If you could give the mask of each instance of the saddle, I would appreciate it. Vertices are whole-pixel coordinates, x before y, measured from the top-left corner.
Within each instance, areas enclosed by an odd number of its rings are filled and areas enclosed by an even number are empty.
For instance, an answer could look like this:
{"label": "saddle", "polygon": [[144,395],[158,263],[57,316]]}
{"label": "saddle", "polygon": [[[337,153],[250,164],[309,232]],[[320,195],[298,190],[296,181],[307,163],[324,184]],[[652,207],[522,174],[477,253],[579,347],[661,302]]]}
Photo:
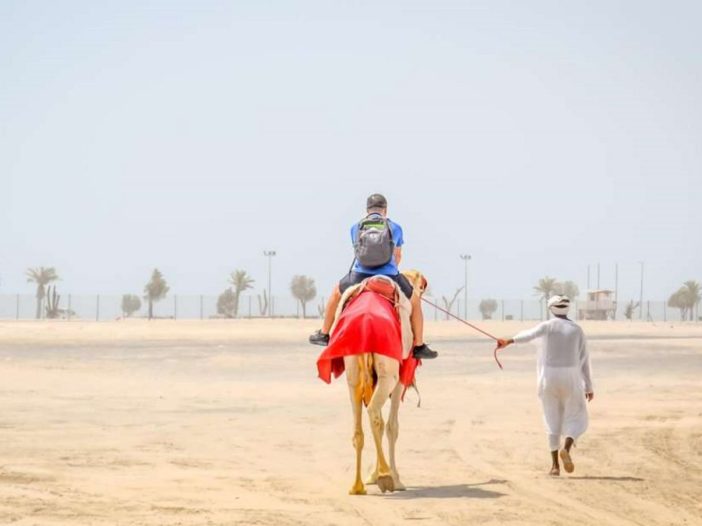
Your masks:
{"label": "saddle", "polygon": [[387,276],[377,275],[366,279],[359,284],[351,286],[343,293],[335,314],[335,319],[329,334],[333,334],[340,316],[344,309],[352,299],[365,292],[373,292],[378,294],[389,301],[395,309],[398,315],[400,323],[402,336],[403,359],[406,359],[411,353],[413,347],[414,339],[410,321],[410,316],[412,308],[411,302],[402,292],[397,283]]}

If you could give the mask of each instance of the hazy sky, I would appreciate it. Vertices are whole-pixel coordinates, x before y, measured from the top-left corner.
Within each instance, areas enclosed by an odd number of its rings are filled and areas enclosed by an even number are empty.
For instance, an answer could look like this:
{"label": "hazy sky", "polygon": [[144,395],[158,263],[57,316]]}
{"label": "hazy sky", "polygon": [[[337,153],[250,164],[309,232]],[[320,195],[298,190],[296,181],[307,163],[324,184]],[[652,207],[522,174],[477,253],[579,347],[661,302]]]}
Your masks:
{"label": "hazy sky", "polygon": [[41,2],[4,0],[0,7],[0,293],[33,292],[23,273],[28,266],[56,266],[64,292],[140,293],[153,266],[161,269],[176,293],[220,293],[228,273],[238,267],[250,271],[260,288],[266,284],[264,249],[275,249],[273,289],[285,294],[292,274],[313,276],[323,292],[348,269],[352,257],[348,229],[362,215],[367,194],[382,191],[390,202],[390,215],[405,228],[405,266],[423,269],[437,293],[447,293],[464,282],[460,253],[471,253],[471,297],[531,297],[533,284],[544,275],[574,280],[584,289],[588,264],[601,263],[601,286],[614,286],[614,263],[619,262],[621,298],[638,297],[640,259],[646,263],[646,298],[663,299],[687,279],[702,280],[702,2],[418,1],[313,2],[235,1]]}

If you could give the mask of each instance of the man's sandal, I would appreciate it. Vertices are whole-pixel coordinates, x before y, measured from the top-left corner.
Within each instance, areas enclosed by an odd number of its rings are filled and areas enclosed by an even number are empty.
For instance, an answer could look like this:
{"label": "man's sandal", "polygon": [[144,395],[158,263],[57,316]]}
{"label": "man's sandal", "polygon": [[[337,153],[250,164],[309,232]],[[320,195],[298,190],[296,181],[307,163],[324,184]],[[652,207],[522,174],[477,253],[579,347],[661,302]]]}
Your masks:
{"label": "man's sandal", "polygon": [[562,449],[559,454],[560,457],[563,463],[564,468],[567,473],[572,473],[574,470],[574,464],[568,451],[564,449]]}

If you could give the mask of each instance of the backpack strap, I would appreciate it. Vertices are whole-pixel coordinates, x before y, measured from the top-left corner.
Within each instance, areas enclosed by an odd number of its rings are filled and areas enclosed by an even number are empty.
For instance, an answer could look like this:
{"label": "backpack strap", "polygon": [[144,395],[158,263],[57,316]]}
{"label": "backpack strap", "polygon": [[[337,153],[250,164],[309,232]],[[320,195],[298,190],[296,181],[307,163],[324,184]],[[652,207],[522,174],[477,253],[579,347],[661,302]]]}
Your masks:
{"label": "backpack strap", "polygon": [[351,264],[349,268],[348,274],[350,275],[353,270],[354,266],[356,262],[357,259],[354,255],[354,257]]}

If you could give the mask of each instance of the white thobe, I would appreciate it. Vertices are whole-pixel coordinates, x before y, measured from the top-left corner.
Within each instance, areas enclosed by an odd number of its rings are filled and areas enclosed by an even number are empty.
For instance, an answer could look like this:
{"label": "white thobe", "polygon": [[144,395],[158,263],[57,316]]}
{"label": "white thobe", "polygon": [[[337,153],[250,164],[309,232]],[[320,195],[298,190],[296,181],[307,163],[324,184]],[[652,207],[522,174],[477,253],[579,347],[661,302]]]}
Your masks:
{"label": "white thobe", "polygon": [[588,424],[588,417],[585,393],[592,392],[591,367],[584,334],[581,328],[573,321],[561,318],[553,318],[529,330],[520,332],[513,338],[516,343],[524,343],[540,338],[540,343],[537,358],[537,391],[543,405],[544,421],[549,437],[549,446],[552,451],[559,449],[561,436],[571,437],[575,440],[586,431]]}

